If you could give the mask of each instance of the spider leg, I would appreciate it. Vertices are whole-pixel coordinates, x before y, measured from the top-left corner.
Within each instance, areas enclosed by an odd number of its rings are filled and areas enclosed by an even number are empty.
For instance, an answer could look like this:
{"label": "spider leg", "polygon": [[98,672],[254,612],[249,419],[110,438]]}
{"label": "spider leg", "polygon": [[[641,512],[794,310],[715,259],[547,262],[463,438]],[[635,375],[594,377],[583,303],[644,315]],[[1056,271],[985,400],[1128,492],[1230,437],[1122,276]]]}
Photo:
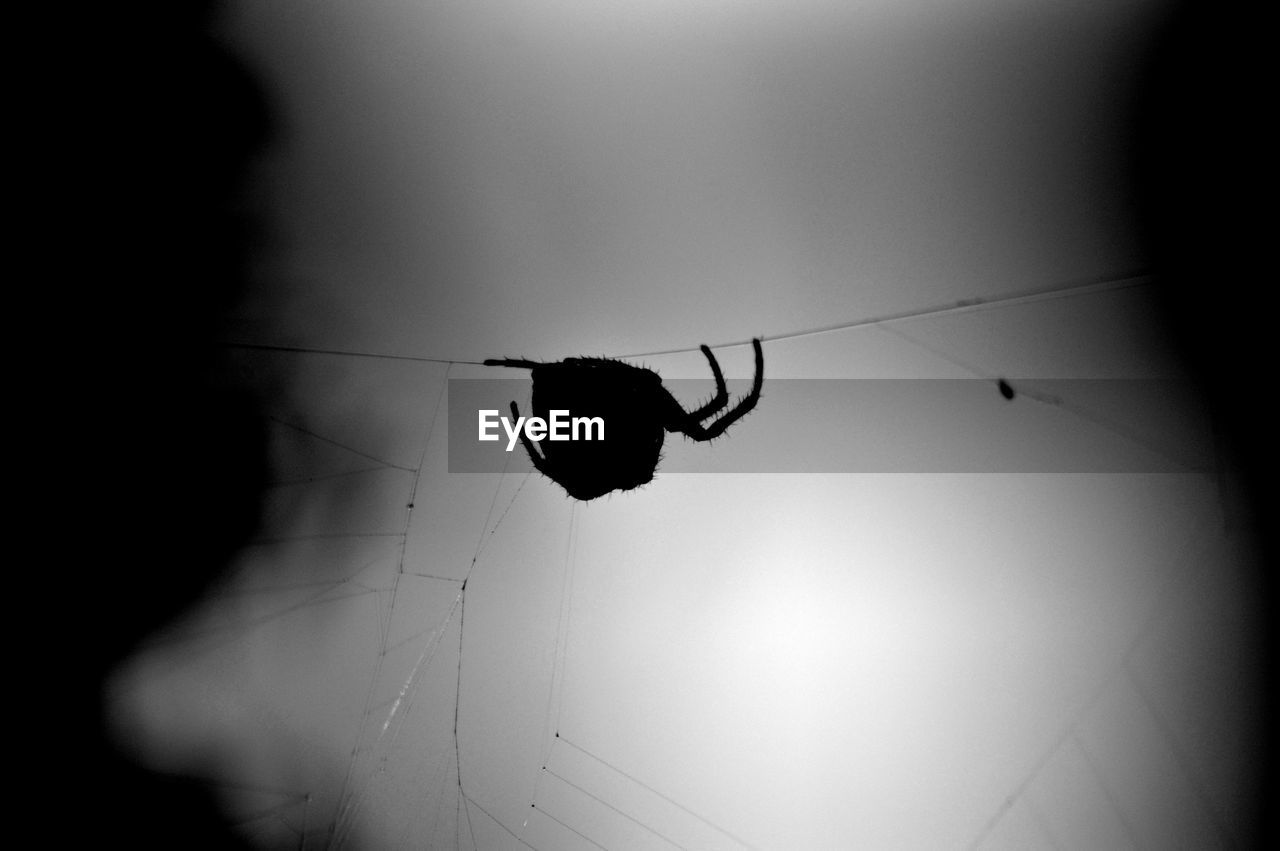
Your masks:
{"label": "spider leg", "polygon": [[763,357],[761,342],[758,338],[752,341],[755,354],[755,374],[751,391],[735,407],[707,426],[703,426],[699,420],[689,416],[674,429],[695,440],[702,441],[710,440],[721,435],[735,422],[753,410],[759,399],[763,381]]}
{"label": "spider leg", "polygon": [[729,399],[722,371],[710,348],[704,344],[700,348],[708,360],[716,382],[716,395],[706,403],[693,411],[688,412],[687,416],[694,420],[700,421],[724,408]]}
{"label": "spider leg", "polygon": [[[546,460],[537,449],[525,430],[522,428],[519,433],[520,438],[523,445],[532,462],[537,470],[547,476],[551,477],[546,467]],[[520,416],[516,402],[513,400],[510,405],[513,418],[513,422],[519,422]]]}
{"label": "spider leg", "polygon": [[486,359],[483,363],[487,366],[498,366],[518,368],[527,368],[531,369],[543,365],[538,362],[522,359]]}

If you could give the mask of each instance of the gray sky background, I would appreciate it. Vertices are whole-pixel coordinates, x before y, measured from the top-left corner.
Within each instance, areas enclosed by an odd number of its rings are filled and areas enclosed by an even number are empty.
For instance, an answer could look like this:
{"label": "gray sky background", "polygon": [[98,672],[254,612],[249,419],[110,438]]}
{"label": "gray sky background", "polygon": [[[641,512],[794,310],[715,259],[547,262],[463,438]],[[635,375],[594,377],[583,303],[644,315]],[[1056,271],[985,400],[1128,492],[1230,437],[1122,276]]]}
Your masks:
{"label": "gray sky background", "polygon": [[[120,671],[114,692],[120,728],[154,764],[179,772],[216,753],[230,806],[264,847],[619,848],[910,848],[1161,847],[1225,843],[1248,798],[1233,776],[1247,755],[1247,625],[1238,625],[1247,559],[1223,527],[1231,504],[1214,475],[662,475],[648,489],[576,506],[543,477],[448,474],[444,378],[495,377],[492,368],[244,351],[244,371],[291,375],[273,430],[274,476],[261,540],[245,551],[225,587]],[[226,32],[275,98],[283,133],[260,167],[272,232],[260,296],[243,310],[242,341],[462,360],[644,352],[765,336],[1066,282],[1123,276],[1139,268],[1116,125],[1160,2],[484,2],[237,3]],[[1127,288],[768,343],[768,378],[1177,378],[1141,288]],[[769,408],[769,380],[761,406],[720,444],[670,451],[777,453],[822,410]],[[666,377],[707,377],[697,351],[643,359]],[[1187,423],[1138,418],[1129,424],[1153,442],[1199,439]],[[1098,427],[1065,407],[1040,406],[1047,431]],[[720,352],[730,377],[750,376],[748,348]]]}

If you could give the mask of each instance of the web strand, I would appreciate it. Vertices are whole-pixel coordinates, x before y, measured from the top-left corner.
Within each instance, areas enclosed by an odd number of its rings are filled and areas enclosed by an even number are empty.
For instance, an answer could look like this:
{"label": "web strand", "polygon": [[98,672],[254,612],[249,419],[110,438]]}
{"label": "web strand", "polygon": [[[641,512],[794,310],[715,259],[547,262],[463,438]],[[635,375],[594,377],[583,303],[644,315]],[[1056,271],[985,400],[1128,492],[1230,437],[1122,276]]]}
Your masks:
{"label": "web strand", "polygon": [[[1130,274],[1056,284],[999,295],[974,297],[944,304],[894,312],[811,328],[761,336],[762,343],[777,342],[956,313],[984,310],[1148,285],[1156,279],[1144,271]],[[486,365],[483,361],[307,347],[241,342],[223,342],[223,347],[239,349],[456,365]],[[616,355],[620,360],[697,352],[701,345]],[[712,344],[714,350],[752,345],[752,338]]]}

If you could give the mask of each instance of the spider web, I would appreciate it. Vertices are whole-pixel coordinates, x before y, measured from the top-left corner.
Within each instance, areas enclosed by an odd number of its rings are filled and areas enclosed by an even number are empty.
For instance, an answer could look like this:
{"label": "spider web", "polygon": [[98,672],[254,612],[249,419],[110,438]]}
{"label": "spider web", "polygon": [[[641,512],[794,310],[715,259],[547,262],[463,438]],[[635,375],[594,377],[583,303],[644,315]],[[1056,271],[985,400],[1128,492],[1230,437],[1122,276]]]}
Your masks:
{"label": "spider web", "polygon": [[[1203,641],[1245,586],[1233,538],[1223,530],[1217,483],[1200,478],[1119,486],[1117,501],[1156,504],[1172,516],[1136,511],[1150,528],[1135,538],[1129,603],[1103,617],[1097,664],[1049,676],[1014,745],[982,740],[964,747],[965,708],[933,715],[888,670],[915,657],[884,646],[882,657],[853,649],[814,665],[804,655],[848,630],[858,645],[921,640],[923,633],[874,619],[874,609],[852,604],[866,588],[829,571],[877,553],[829,526],[834,511],[786,515],[795,535],[834,542],[836,553],[799,559],[797,545],[770,552],[761,516],[678,516],[679,505],[735,504],[735,490],[868,509],[858,492],[869,477],[670,477],[657,479],[676,507],[652,489],[625,498],[577,505],[532,475],[450,476],[442,430],[447,383],[470,363],[255,346],[244,358],[302,357],[306,397],[325,401],[300,422],[282,414],[271,421],[277,477],[268,501],[266,527],[207,606],[159,636],[127,679],[139,716],[169,693],[272,690],[277,699],[222,708],[259,732],[248,739],[343,736],[294,772],[299,785],[257,783],[259,777],[286,779],[297,750],[237,755],[238,776],[216,778],[232,820],[263,848],[765,848],[837,846],[850,835],[878,847],[912,846],[920,836],[944,837],[944,847],[1164,847],[1169,839],[1195,837],[1197,847],[1232,846],[1241,805],[1224,773],[1237,754],[1187,732],[1233,707],[1187,699],[1175,662],[1187,634]],[[833,701],[835,661],[849,662],[866,676],[861,687],[894,693],[886,706],[958,721],[933,750],[976,761],[966,796],[921,834],[918,808],[938,798],[943,788],[873,760],[894,758],[862,732],[850,743],[809,740],[812,702]],[[869,756],[871,768],[834,774],[867,785],[888,777],[912,811],[885,820],[851,799],[839,814],[829,793],[808,786],[804,770],[828,753]],[[929,323],[950,307],[817,330],[827,336],[880,327],[898,343],[988,381],[1004,373],[955,352]],[[1086,408],[1015,383],[1029,399],[1164,452],[1161,437],[1091,416]],[[719,716],[756,710],[773,726],[730,723],[739,752],[725,765],[708,764],[733,752],[712,726]],[[853,713],[848,726],[891,730],[870,699],[847,694],[833,703]],[[1009,556],[1005,592],[1031,593],[1018,576],[1028,541],[1014,549],[993,543],[982,556]],[[906,519],[904,529],[947,516],[943,497],[961,498],[973,488],[969,481],[940,485],[940,504]],[[1025,493],[1016,477],[991,477],[992,505],[1007,509]],[[793,598],[793,585],[831,595],[852,607],[842,624],[814,596]],[[880,592],[913,593],[891,578],[914,565],[905,556],[876,579]],[[976,613],[997,615],[1007,596],[966,597]],[[1057,491],[1072,498],[1111,491],[1092,479]],[[771,694],[770,679],[813,689],[804,699]],[[1018,527],[962,511],[958,525],[982,522],[1008,536]],[[679,556],[651,532],[684,525]],[[921,592],[912,604],[947,616],[946,600]],[[897,512],[932,492],[932,485],[901,490]],[[678,691],[707,678],[717,703]],[[774,337],[775,344],[816,345],[808,332]],[[890,823],[895,833],[859,832],[858,820]],[[967,709],[1004,711],[981,692]],[[715,656],[728,631],[734,660]],[[763,586],[760,596],[739,591],[739,579]],[[945,574],[924,571],[916,581],[946,582]],[[299,664],[281,682],[279,676],[282,658]],[[656,660],[649,671],[617,661]]]}

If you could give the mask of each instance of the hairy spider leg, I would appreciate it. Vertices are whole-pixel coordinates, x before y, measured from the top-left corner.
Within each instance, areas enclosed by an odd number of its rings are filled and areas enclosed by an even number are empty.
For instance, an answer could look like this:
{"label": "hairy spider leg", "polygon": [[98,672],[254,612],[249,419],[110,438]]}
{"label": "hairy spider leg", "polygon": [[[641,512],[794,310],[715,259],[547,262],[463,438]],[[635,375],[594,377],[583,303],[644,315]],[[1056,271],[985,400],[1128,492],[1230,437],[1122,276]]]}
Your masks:
{"label": "hairy spider leg", "polygon": [[[537,449],[524,428],[520,428],[519,435],[522,443],[533,464],[537,470],[550,478],[554,478],[547,469],[546,460]],[[513,400],[510,404],[513,422],[519,423],[520,419],[517,403]]]}
{"label": "hairy spider leg", "polygon": [[711,400],[693,411],[687,413],[687,417],[695,420],[700,421],[723,409],[728,402],[729,398],[722,371],[710,348],[705,344],[700,347],[710,364],[716,384],[716,393]]}
{"label": "hairy spider leg", "polygon": [[486,359],[483,363],[487,366],[498,366],[518,368],[527,368],[531,369],[544,365],[539,362],[523,359]]}
{"label": "hairy spider leg", "polygon": [[755,375],[751,392],[732,409],[708,426],[703,426],[699,420],[690,416],[673,429],[697,441],[706,441],[722,435],[732,424],[754,409],[760,396],[763,380],[763,356],[761,342],[758,338],[752,341],[755,354]]}

